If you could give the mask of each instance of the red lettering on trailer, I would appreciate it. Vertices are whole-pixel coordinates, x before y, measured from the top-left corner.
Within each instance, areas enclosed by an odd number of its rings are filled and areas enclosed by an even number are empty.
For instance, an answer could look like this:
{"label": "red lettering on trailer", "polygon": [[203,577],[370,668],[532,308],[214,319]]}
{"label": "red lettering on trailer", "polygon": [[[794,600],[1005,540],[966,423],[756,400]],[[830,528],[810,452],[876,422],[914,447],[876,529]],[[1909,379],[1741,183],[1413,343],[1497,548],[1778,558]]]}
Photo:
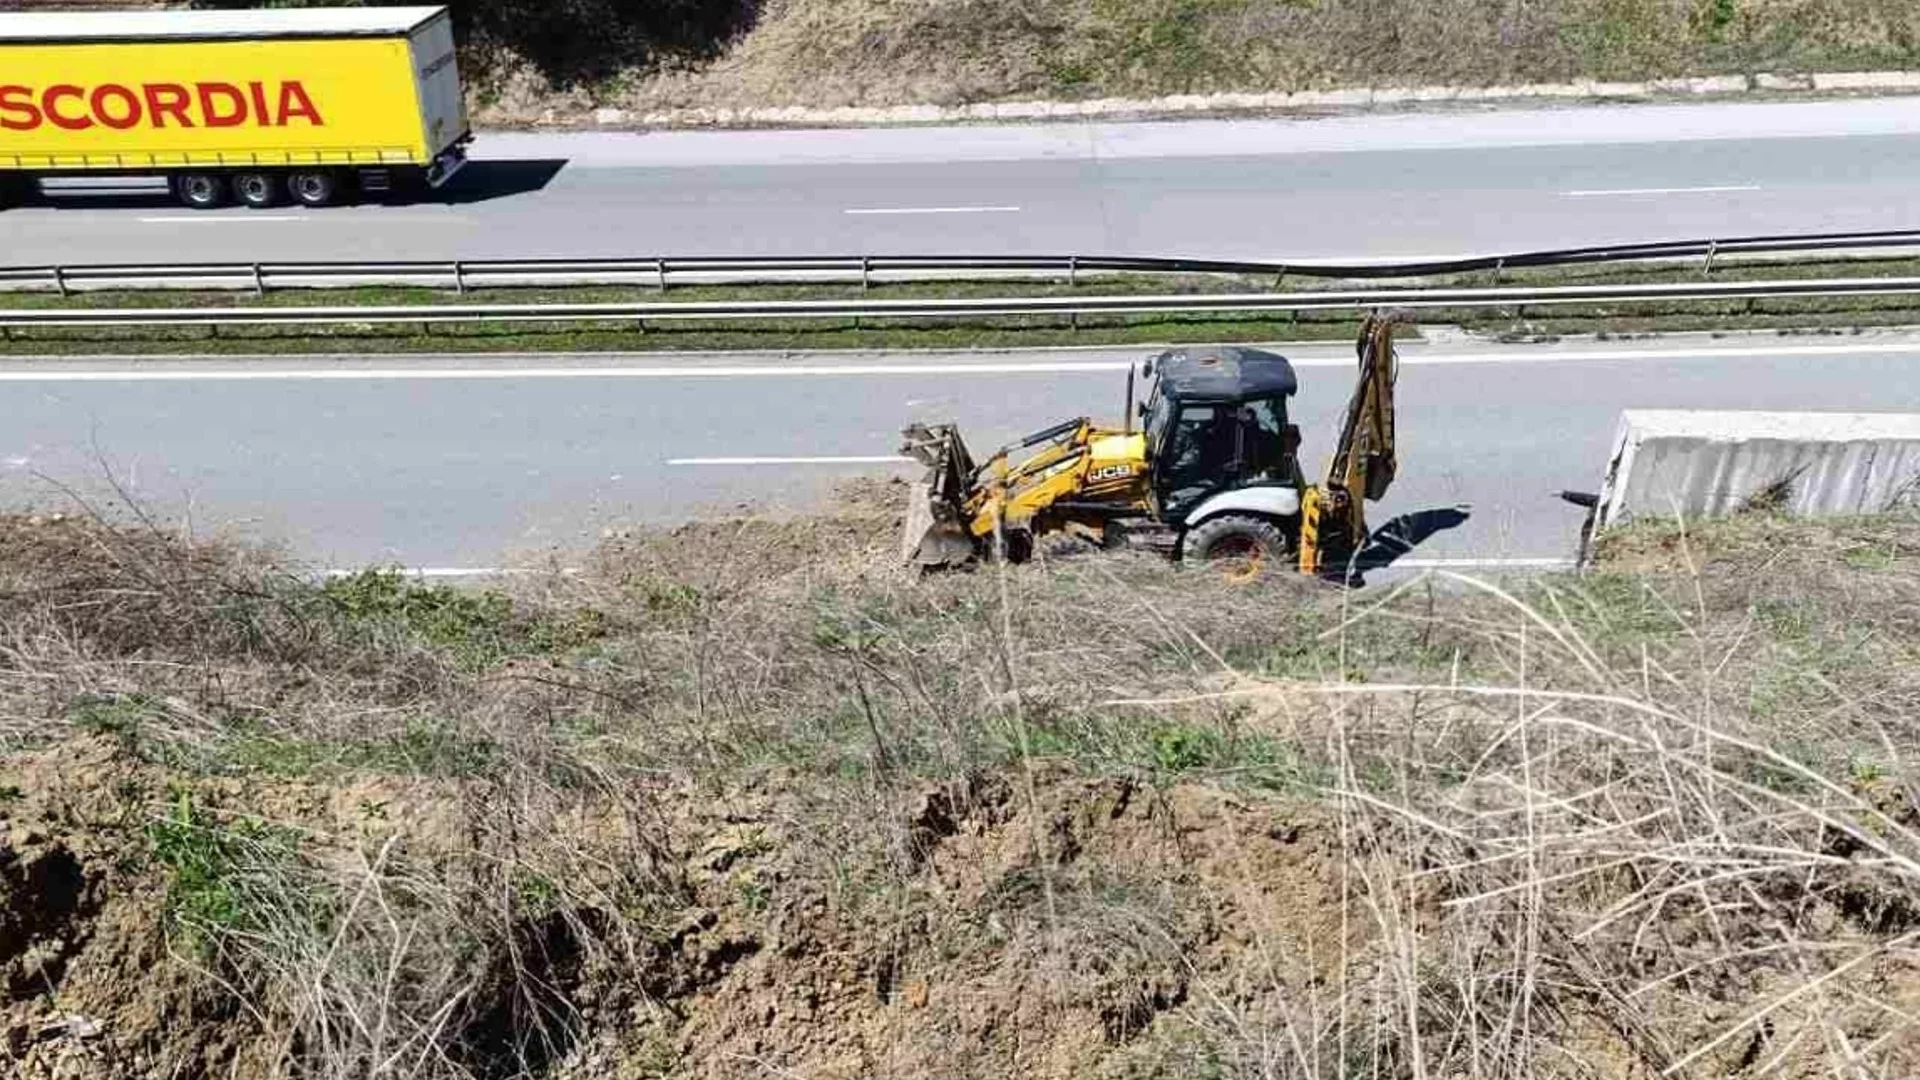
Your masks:
{"label": "red lettering on trailer", "polygon": [[196,126],[188,114],[193,98],[185,86],[177,84],[148,84],[143,87],[148,116],[154,129],[167,127],[165,118],[170,117],[182,128],[191,128]]}
{"label": "red lettering on trailer", "polygon": [[[197,87],[203,125],[218,128],[242,126],[248,118],[247,102],[241,91],[230,83],[200,83]],[[224,112],[220,107],[221,98],[225,100],[226,106]]]}
{"label": "red lettering on trailer", "polygon": [[35,102],[33,88],[20,85],[0,85],[0,129],[15,131],[25,131],[38,129],[43,121],[43,114]]}
{"label": "red lettering on trailer", "polygon": [[50,86],[42,96],[42,108],[48,120],[56,126],[66,130],[84,130],[94,126],[93,120],[85,115],[75,116],[62,114],[57,103],[64,99],[78,99],[84,101],[85,93],[81,87],[69,84]]}
{"label": "red lettering on trailer", "polygon": [[[96,88],[88,98],[93,116],[101,124],[117,130],[126,130],[138,126],[142,120],[142,103],[128,87],[109,84]],[[109,107],[110,102],[119,102],[117,106]]]}
{"label": "red lettering on trailer", "polygon": [[314,127],[326,126],[320,110],[302,82],[293,80],[271,84],[253,80],[243,86],[228,82],[148,83],[132,86],[110,82],[89,88],[73,84],[55,84],[42,89],[16,84],[0,85],[0,131],[35,131],[48,124],[65,130],[82,131],[101,126],[117,130],[176,127],[185,128],[283,127],[298,122]]}
{"label": "red lettering on trailer", "polygon": [[286,126],[293,117],[303,117],[314,127],[324,126],[324,121],[300,82],[290,81],[281,85],[278,116],[276,123],[280,126]]}

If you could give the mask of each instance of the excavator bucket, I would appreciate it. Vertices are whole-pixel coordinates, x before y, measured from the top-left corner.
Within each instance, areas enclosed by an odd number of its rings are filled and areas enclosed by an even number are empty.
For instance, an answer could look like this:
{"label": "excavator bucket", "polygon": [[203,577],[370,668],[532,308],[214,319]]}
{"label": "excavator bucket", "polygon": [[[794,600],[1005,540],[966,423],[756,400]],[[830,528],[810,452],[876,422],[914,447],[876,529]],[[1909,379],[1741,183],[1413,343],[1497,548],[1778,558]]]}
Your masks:
{"label": "excavator bucket", "polygon": [[967,528],[965,504],[975,467],[963,441],[954,425],[912,425],[903,430],[902,453],[928,466],[926,477],[912,485],[904,516],[901,544],[902,562],[928,568],[961,566],[973,559],[977,553],[973,537]]}

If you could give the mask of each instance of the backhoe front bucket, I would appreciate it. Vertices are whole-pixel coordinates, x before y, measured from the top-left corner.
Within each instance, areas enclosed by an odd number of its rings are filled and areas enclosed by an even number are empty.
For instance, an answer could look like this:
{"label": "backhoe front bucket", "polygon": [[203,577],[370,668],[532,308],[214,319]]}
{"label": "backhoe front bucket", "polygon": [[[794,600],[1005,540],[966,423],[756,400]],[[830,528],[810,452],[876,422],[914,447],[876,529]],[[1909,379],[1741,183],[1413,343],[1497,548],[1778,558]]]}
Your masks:
{"label": "backhoe front bucket", "polygon": [[904,430],[901,452],[929,466],[926,478],[911,486],[903,521],[901,556],[904,563],[930,568],[960,566],[976,558],[976,545],[966,526],[965,499],[975,466],[957,430],[951,425],[930,426],[915,424]]}

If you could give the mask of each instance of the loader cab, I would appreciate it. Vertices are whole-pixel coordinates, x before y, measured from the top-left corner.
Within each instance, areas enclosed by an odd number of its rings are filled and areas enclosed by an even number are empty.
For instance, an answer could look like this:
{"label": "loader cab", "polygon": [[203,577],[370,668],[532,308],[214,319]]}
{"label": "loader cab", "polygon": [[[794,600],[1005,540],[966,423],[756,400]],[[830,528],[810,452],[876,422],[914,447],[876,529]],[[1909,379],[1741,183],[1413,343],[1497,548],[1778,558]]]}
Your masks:
{"label": "loader cab", "polygon": [[1298,431],[1289,421],[1287,406],[1298,385],[1294,370],[1284,356],[1242,347],[1167,351],[1149,361],[1147,373],[1152,382],[1141,409],[1153,497],[1161,519],[1177,525],[1201,502],[1221,492],[1256,486],[1284,486],[1298,490],[1302,482],[1297,465]]}

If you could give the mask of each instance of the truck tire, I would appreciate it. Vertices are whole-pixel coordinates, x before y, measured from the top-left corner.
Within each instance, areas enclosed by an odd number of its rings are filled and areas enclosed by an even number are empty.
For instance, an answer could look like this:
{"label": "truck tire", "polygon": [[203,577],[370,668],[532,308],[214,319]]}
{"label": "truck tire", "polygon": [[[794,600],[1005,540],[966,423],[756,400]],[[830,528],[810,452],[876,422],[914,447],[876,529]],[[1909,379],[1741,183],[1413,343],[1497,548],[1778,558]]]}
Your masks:
{"label": "truck tire", "polygon": [[175,174],[169,178],[169,186],[176,200],[182,205],[191,209],[206,210],[217,209],[227,204],[231,188],[218,174],[199,172]]}
{"label": "truck tire", "polygon": [[1225,514],[1205,521],[1188,532],[1182,545],[1183,559],[1220,564],[1228,576],[1236,579],[1257,577],[1270,568],[1284,568],[1294,556],[1293,546],[1284,530],[1270,519],[1240,514]]}
{"label": "truck tire", "polygon": [[298,170],[287,177],[286,185],[289,194],[295,202],[303,206],[313,208],[323,207],[333,204],[339,196],[340,182],[338,174],[331,170]]}
{"label": "truck tire", "polygon": [[232,179],[233,194],[237,201],[248,208],[259,209],[271,208],[280,204],[285,188],[279,177],[272,174],[259,172],[242,172],[234,175]]}

